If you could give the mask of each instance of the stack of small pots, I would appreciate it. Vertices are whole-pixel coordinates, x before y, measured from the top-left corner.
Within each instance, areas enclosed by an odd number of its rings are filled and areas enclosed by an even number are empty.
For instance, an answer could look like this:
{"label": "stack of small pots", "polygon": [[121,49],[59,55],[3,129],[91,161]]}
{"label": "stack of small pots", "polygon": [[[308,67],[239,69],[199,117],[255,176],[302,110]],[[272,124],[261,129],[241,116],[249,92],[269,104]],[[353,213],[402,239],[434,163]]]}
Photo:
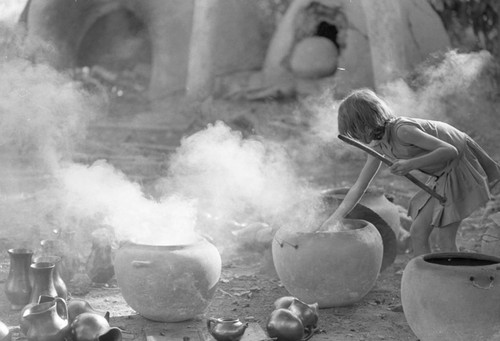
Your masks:
{"label": "stack of small pots", "polygon": [[109,313],[104,314],[96,311],[86,301],[78,299],[68,299],[68,290],[59,273],[60,256],[44,256],[33,258],[34,250],[26,249],[9,249],[10,265],[9,273],[5,285],[5,293],[11,305],[11,309],[20,311],[20,330],[26,337],[28,341],[92,341],[96,340],[105,341],[109,340],[118,341],[122,339],[120,330],[109,326]]}
{"label": "stack of small pots", "polygon": [[318,310],[318,303],[311,304],[307,304],[292,296],[285,296],[276,300],[274,303],[275,310],[271,314],[267,322],[266,328],[269,337],[278,341],[302,341],[307,340],[313,336],[318,330],[317,324],[319,319]]}

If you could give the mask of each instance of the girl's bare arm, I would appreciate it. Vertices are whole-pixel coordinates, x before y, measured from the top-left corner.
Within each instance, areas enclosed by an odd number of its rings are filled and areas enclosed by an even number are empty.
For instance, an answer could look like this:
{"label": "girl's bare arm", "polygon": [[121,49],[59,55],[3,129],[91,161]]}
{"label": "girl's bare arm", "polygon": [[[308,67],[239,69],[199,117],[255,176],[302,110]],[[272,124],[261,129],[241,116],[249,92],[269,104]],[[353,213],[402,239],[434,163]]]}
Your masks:
{"label": "girl's bare arm", "polygon": [[323,224],[320,228],[320,230],[328,230],[328,226],[334,226],[338,221],[346,216],[354,207],[359,201],[379,169],[381,164],[381,161],[370,155],[368,155],[366,162],[357,179],[353,186],[349,190],[344,199],[337,209]]}
{"label": "girl's bare arm", "polygon": [[458,156],[458,150],[452,145],[433,136],[428,134],[413,126],[406,125],[399,128],[396,135],[404,142],[414,145],[429,152],[414,158],[403,160],[398,160],[390,167],[391,173],[399,175],[404,175],[410,171],[415,169],[424,168],[430,165],[448,162]]}

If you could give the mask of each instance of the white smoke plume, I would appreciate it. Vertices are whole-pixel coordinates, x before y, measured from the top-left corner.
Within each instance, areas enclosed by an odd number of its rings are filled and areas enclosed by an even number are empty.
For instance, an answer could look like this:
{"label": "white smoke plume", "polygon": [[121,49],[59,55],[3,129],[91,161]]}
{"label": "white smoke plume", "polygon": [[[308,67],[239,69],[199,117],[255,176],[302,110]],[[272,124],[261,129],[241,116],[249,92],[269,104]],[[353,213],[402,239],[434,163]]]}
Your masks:
{"label": "white smoke plume", "polygon": [[[400,79],[386,85],[380,90],[397,115],[451,121],[447,114],[448,100],[452,97],[460,97],[471,98],[470,88],[480,77],[484,69],[492,59],[492,55],[485,51],[473,53],[459,53],[453,50],[446,53],[443,58],[433,65],[423,64],[415,71],[417,78],[412,84],[405,80]],[[467,109],[461,107],[462,111]]]}
{"label": "white smoke plume", "polygon": [[291,214],[290,210],[302,201],[309,199],[313,190],[295,174],[293,162],[282,145],[254,138],[244,139],[240,133],[232,130],[222,122],[217,122],[183,140],[176,154],[171,158],[168,175],[163,179],[161,187],[164,194],[179,193],[186,197],[197,198],[200,212],[228,220],[232,219],[245,223],[254,221],[283,222]]}
{"label": "white smoke plume", "polygon": [[103,161],[98,161],[89,166],[78,164],[71,164],[61,168],[58,178],[62,181],[60,191],[66,213],[72,216],[84,218],[95,217],[96,221],[113,228],[117,240],[128,240],[142,244],[161,245],[184,244],[192,240],[196,221],[196,207],[194,202],[174,195],[157,200],[146,196],[139,184],[130,181],[125,174]]}

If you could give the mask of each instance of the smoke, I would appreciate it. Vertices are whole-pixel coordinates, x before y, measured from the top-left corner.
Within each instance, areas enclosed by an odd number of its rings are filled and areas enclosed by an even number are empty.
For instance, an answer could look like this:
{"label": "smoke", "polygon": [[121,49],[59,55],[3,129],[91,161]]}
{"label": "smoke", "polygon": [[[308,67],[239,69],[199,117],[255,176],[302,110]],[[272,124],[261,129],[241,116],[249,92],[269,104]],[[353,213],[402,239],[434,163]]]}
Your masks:
{"label": "smoke", "polygon": [[[424,63],[415,70],[414,75],[407,80],[399,79],[384,86],[380,91],[392,107],[396,115],[448,121],[453,120],[447,114],[451,100],[456,100],[461,97],[473,100],[470,93],[470,89],[483,75],[483,70],[492,60],[492,56],[486,50],[474,53],[459,53],[455,51],[448,51],[443,57],[436,60],[431,59],[426,63]],[[453,114],[456,116],[467,115],[465,106]]]}
{"label": "smoke", "polygon": [[186,197],[197,199],[200,212],[226,220],[235,220],[245,223],[256,221],[263,221],[267,223],[281,223],[290,216],[292,208],[296,210],[296,205],[304,200],[308,200],[314,191],[295,174],[292,160],[282,146],[273,142],[255,138],[244,139],[241,133],[232,130],[222,122],[218,122],[182,140],[180,147],[170,160],[168,175],[162,181],[160,187],[163,194],[178,193]]}
{"label": "smoke", "polygon": [[28,0],[0,0],[0,22],[3,22],[9,25],[14,25],[17,21],[19,16],[26,4]]}
{"label": "smoke", "polygon": [[0,78],[0,138],[0,152],[4,155],[10,155],[11,163],[7,165],[3,163],[1,167],[9,167],[19,163],[50,173],[57,169],[59,162],[70,157],[74,149],[76,143],[84,138],[88,122],[96,116],[97,108],[89,99],[89,94],[84,91],[79,84],[75,82],[68,76],[57,71],[48,65],[33,63],[25,57],[26,51],[22,38],[18,30],[1,27]]}
{"label": "smoke", "polygon": [[160,200],[146,197],[139,184],[130,181],[125,174],[103,161],[98,161],[90,166],[78,164],[70,164],[61,169],[58,177],[61,181],[62,186],[60,191],[65,207],[66,214],[76,217],[87,218],[94,217],[97,222],[112,227],[117,240],[129,240],[137,243],[159,245],[183,244],[192,240],[196,221],[196,207],[193,202],[176,195],[172,195]]}

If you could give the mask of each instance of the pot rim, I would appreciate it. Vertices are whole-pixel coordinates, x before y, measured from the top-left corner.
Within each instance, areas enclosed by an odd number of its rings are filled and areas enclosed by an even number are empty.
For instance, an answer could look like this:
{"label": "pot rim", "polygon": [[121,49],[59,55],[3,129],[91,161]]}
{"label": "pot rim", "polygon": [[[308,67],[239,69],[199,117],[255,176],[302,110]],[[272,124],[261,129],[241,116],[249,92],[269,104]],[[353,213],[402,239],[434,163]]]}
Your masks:
{"label": "pot rim", "polygon": [[179,244],[165,245],[161,245],[147,244],[137,243],[129,240],[123,241],[119,244],[119,249],[126,248],[144,248],[154,250],[154,249],[167,250],[179,250],[204,243],[208,243],[207,239],[201,236],[196,236],[192,242],[183,243]]}
{"label": "pot rim", "polygon": [[319,236],[323,236],[335,234],[354,234],[359,233],[359,231],[364,229],[369,228],[369,224],[375,228],[373,224],[366,220],[349,218],[343,218],[342,222],[346,221],[349,222],[354,222],[355,226],[351,228],[335,231],[288,231],[285,229],[279,229],[277,233],[281,231],[291,236],[295,236],[300,237],[310,235]]}
{"label": "pot rim", "polygon": [[[496,266],[500,268],[500,258],[490,255],[480,253],[464,252],[440,252],[436,253],[431,253],[422,255],[415,258],[416,261],[419,260],[427,265],[435,268],[439,268],[443,269],[443,267],[452,268],[456,268],[463,267],[471,269],[481,267]],[[452,264],[442,264],[431,262],[432,259],[440,260],[447,259],[465,259],[483,261],[492,262],[489,264],[476,264],[478,265],[470,264],[471,265],[461,264],[456,265]]]}
{"label": "pot rim", "polygon": [[10,250],[9,248],[7,252],[10,254],[17,254],[21,255],[23,254],[27,255],[32,254],[35,252],[31,249],[27,248],[11,248]]}

